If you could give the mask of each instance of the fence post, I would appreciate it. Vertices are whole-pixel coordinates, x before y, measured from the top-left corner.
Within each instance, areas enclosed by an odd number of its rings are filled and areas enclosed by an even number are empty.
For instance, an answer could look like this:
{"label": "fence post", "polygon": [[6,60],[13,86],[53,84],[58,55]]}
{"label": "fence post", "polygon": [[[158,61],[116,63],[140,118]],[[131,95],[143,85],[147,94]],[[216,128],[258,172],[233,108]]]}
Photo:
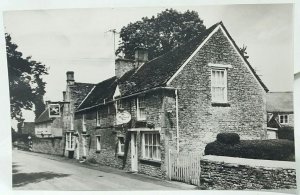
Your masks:
{"label": "fence post", "polygon": [[171,170],[172,172],[171,167],[171,149],[169,149],[168,152],[168,172],[169,180],[171,180]]}

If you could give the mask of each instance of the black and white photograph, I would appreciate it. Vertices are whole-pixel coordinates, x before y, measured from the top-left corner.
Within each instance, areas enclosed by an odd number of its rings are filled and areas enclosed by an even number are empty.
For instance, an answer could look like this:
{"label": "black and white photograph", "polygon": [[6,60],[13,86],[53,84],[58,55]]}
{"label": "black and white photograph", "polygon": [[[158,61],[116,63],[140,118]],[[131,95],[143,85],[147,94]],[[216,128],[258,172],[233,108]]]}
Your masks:
{"label": "black and white photograph", "polygon": [[12,191],[173,191],[181,190],[206,192],[212,190],[235,190],[292,194],[297,193],[294,121],[294,74],[298,75],[294,69],[294,3],[215,4],[205,5],[164,6],[139,6],[125,7],[121,6],[43,9],[20,9],[3,11],[3,23],[6,52],[6,70],[10,109],[10,125],[11,139],[10,143]]}

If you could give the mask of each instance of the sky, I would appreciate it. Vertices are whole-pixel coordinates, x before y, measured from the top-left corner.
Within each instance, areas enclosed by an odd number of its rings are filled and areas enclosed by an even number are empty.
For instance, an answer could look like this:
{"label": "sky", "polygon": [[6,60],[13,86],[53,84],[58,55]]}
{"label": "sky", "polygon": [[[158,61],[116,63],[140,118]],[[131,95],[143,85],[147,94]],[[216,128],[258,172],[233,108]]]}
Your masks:
{"label": "sky", "polygon": [[[18,50],[26,56],[32,56],[33,60],[40,61],[49,68],[49,75],[43,78],[47,82],[45,100],[57,101],[62,99],[62,92],[66,86],[66,71],[71,70],[75,72],[75,81],[82,82],[97,83],[114,75],[114,48],[113,35],[109,30],[114,28],[118,31],[128,23],[137,21],[146,16],[150,17],[170,7],[148,7],[134,8],[103,8],[47,10],[17,11],[8,11],[3,14],[5,32],[11,34],[12,41],[19,46]],[[197,11],[207,28],[221,20],[233,38],[240,47],[246,44],[250,63],[255,68],[270,91],[293,91],[293,8],[291,4],[275,4],[269,5],[231,5],[179,7],[171,7],[182,12],[189,10]],[[33,112],[24,112],[25,121],[34,121]],[[115,44],[117,48],[118,36]]]}

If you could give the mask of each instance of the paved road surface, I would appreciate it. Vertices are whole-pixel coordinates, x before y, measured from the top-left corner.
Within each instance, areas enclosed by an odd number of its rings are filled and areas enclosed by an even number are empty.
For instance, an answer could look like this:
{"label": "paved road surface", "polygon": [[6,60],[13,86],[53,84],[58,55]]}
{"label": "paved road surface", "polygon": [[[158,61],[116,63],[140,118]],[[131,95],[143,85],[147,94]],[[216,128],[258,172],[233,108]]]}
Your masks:
{"label": "paved road surface", "polygon": [[169,182],[140,175],[132,174],[122,171],[110,168],[102,168],[102,170],[93,169],[81,166],[73,161],[71,162],[60,157],[54,160],[49,158],[49,156],[45,155],[21,151],[17,150],[13,150],[13,188],[16,190],[63,190],[67,191],[72,190],[169,190],[188,189],[190,190],[196,187],[179,183]]}

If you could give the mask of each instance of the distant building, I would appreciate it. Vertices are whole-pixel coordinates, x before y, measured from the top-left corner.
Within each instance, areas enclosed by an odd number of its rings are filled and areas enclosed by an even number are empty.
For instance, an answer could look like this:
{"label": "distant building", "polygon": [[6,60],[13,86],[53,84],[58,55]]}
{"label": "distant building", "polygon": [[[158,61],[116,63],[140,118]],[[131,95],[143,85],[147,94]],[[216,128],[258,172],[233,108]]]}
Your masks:
{"label": "distant building", "polygon": [[293,92],[271,92],[267,93],[267,103],[268,123],[268,127],[277,128],[279,128],[283,126],[294,126],[294,118],[293,97]]}
{"label": "distant building", "polygon": [[36,119],[35,124],[35,133],[36,137],[42,138],[55,137],[62,137],[62,117],[50,117],[49,113],[49,109],[47,105],[46,104],[46,108],[42,114]]}
{"label": "distant building", "polygon": [[23,134],[34,135],[35,133],[35,123],[33,122],[24,122],[24,120],[22,120],[22,121],[18,123],[18,133]]}

